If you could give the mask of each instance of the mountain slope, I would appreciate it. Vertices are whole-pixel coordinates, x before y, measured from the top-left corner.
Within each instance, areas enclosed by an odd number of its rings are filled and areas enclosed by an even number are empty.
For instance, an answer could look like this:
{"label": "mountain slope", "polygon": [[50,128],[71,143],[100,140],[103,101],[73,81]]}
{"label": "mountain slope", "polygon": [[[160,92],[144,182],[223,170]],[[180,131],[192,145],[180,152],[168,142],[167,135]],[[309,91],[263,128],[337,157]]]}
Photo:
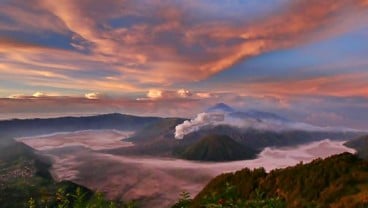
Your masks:
{"label": "mountain slope", "polygon": [[[49,173],[50,163],[44,158],[42,158],[35,153],[33,149],[21,143],[15,142],[6,146],[0,146],[0,204],[2,208],[9,208],[28,207],[29,200],[32,199],[38,202],[36,207],[56,207],[56,196],[59,189],[67,191],[73,191],[79,188],[90,197],[93,193],[89,190],[76,184],[67,181],[58,183],[54,181]],[[42,205],[38,204],[42,201]]]}
{"label": "mountain slope", "polygon": [[254,149],[261,150],[265,147],[276,146],[292,146],[310,142],[315,141],[322,140],[328,138],[332,140],[346,140],[350,138],[355,137],[361,134],[353,132],[316,132],[296,130],[284,131],[279,132],[267,130],[247,129],[243,129],[227,125],[219,125],[214,127],[213,126],[205,127],[195,132],[189,134],[185,136],[183,140],[196,141],[208,135],[214,134],[219,135],[226,135],[230,137],[237,142]]}
{"label": "mountain slope", "polygon": [[175,129],[176,126],[181,123],[185,121],[185,119],[177,118],[163,118],[155,122],[151,123],[150,123],[142,128],[142,129],[136,132],[130,139],[131,141],[136,143],[143,142],[151,142],[155,140],[156,138],[161,137],[165,137],[165,138],[169,137],[173,137]]}
{"label": "mountain slope", "polygon": [[344,145],[351,148],[355,149],[357,152],[358,156],[364,159],[368,159],[368,135],[366,135],[352,140],[345,143]]}
{"label": "mountain slope", "polygon": [[[342,154],[333,156],[324,160],[318,159],[308,164],[300,164],[296,166],[272,171],[268,174],[262,169],[251,170],[245,169],[232,173],[223,174],[213,179],[195,198],[192,203],[191,207],[202,207],[204,202],[210,198],[205,196],[217,196],[221,199],[227,191],[229,184],[237,197],[235,200],[250,200],[259,198],[260,194],[263,198],[278,198],[284,200],[289,208],[311,207],[353,207],[351,208],[367,207],[368,203],[368,162],[360,159],[354,155],[347,153]],[[222,198],[223,202],[228,199]]]}
{"label": "mountain slope", "polygon": [[196,143],[189,146],[185,150],[181,155],[182,158],[190,160],[211,161],[229,161],[247,159],[255,157],[256,151],[250,148],[246,147],[239,143],[235,141],[231,138],[225,135],[210,135],[203,138]]}

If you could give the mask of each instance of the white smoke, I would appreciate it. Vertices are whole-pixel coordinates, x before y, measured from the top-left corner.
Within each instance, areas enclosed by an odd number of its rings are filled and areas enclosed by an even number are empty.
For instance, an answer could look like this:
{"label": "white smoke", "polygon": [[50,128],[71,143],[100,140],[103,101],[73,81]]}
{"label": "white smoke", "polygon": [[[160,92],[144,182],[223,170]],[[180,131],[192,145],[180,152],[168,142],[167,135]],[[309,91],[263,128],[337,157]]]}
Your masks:
{"label": "white smoke", "polygon": [[183,137],[187,134],[197,131],[201,128],[205,126],[212,125],[216,125],[222,123],[225,119],[225,115],[222,113],[200,113],[194,119],[187,121],[189,120],[184,121],[183,123],[176,126],[175,131],[175,138],[178,139],[183,139]]}
{"label": "white smoke", "polygon": [[254,118],[239,118],[230,116],[228,113],[222,112],[213,112],[209,113],[201,113],[197,115],[194,119],[185,121],[181,124],[177,125],[175,129],[175,139],[183,139],[185,135],[194,132],[198,131],[202,128],[210,125],[214,126],[221,125],[227,125],[238,128],[245,129],[254,129],[268,131],[273,131],[277,132],[291,130],[313,131],[324,132],[354,132],[359,130],[342,127],[322,127],[300,122],[285,121],[276,119]]}

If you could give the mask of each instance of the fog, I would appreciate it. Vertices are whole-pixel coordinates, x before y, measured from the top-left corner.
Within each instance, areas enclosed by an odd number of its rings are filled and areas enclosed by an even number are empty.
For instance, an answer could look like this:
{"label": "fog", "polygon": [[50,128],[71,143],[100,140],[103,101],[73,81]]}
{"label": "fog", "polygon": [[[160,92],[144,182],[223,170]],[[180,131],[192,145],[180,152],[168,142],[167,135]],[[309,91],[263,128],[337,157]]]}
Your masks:
{"label": "fog", "polygon": [[194,132],[198,131],[202,128],[206,126],[229,125],[237,128],[246,129],[250,128],[254,129],[270,131],[277,131],[300,130],[304,131],[335,132],[354,132],[359,131],[354,129],[343,127],[321,127],[301,122],[297,122],[285,120],[274,118],[267,118],[260,116],[254,115],[251,117],[245,117],[241,118],[234,114],[230,114],[226,112],[202,112],[204,113],[199,113],[196,117],[190,120],[187,120],[180,124],[176,126],[175,131],[175,139],[183,139],[185,135]]}
{"label": "fog", "polygon": [[22,137],[15,139],[21,142],[38,150],[46,150],[66,147],[71,146],[82,146],[94,150],[99,150],[117,148],[133,146],[133,142],[127,142],[122,140],[131,136],[134,132],[123,131],[113,130],[85,130],[81,131],[69,132],[64,132],[28,137]]}
{"label": "fog", "polygon": [[111,199],[123,199],[128,200],[139,199],[144,207],[168,207],[174,203],[182,191],[187,191],[193,195],[197,194],[211,178],[225,172],[240,170],[247,167],[251,169],[260,167],[264,167],[267,171],[294,165],[301,161],[305,163],[317,158],[323,158],[343,152],[354,152],[354,150],[344,146],[342,141],[332,141],[328,139],[290,148],[265,148],[256,159],[240,161],[215,163],[186,161],[181,159],[125,156],[115,155],[100,152],[96,150],[109,149],[116,145],[120,146],[133,145],[120,140],[130,134],[130,132],[121,132],[110,130],[102,130],[100,131],[84,131],[49,135],[36,137],[22,138],[18,140],[38,150],[41,154],[49,156],[53,162],[51,173],[56,180],[69,180],[104,193]]}

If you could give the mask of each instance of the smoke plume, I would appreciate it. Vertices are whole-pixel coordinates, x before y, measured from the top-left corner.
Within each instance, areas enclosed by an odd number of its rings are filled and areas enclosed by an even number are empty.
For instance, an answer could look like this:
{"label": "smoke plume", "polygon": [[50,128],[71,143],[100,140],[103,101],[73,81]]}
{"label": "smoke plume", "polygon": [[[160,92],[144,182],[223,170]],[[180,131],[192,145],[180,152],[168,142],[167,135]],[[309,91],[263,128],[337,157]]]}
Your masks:
{"label": "smoke plume", "polygon": [[206,126],[211,126],[226,125],[242,129],[255,129],[259,130],[280,132],[281,131],[296,130],[316,132],[354,132],[359,131],[354,129],[343,127],[321,127],[306,123],[286,120],[282,118],[271,118],[262,116],[260,111],[260,115],[255,115],[239,117],[238,116],[245,112],[238,112],[239,114],[230,113],[224,112],[204,112],[197,115],[194,119],[185,121],[181,124],[177,125],[175,129],[175,139],[183,139],[185,135],[194,132],[198,131],[202,128]]}
{"label": "smoke plume", "polygon": [[184,136],[189,133],[197,131],[201,128],[205,126],[211,125],[215,125],[224,121],[226,116],[222,113],[200,113],[194,119],[185,121],[181,124],[177,125],[175,129],[175,138],[178,139],[183,139]]}

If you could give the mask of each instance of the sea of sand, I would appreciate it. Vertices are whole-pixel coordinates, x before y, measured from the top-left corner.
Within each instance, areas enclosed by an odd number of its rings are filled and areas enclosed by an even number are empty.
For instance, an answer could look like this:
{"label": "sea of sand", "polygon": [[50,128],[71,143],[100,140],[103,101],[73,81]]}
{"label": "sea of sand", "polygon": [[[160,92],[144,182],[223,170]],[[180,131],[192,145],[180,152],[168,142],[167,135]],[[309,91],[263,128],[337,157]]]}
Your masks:
{"label": "sea of sand", "polygon": [[48,156],[54,161],[50,172],[56,180],[69,180],[97,191],[104,192],[109,199],[138,200],[143,207],[151,208],[160,207],[168,207],[174,203],[182,191],[186,191],[195,196],[213,177],[222,173],[239,170],[245,168],[256,168],[263,167],[268,171],[295,165],[302,161],[306,163],[318,158],[323,158],[344,152],[354,152],[354,150],[343,146],[344,141],[332,141],[328,139],[299,146],[284,148],[265,148],[256,159],[240,161],[215,163],[186,161],[181,159],[133,156],[125,156],[108,154],[100,151],[108,149],[133,146],[135,144],[123,140],[133,133],[113,130],[88,130],[84,131],[56,133],[55,134],[18,138],[17,140],[35,149],[41,154]]}

